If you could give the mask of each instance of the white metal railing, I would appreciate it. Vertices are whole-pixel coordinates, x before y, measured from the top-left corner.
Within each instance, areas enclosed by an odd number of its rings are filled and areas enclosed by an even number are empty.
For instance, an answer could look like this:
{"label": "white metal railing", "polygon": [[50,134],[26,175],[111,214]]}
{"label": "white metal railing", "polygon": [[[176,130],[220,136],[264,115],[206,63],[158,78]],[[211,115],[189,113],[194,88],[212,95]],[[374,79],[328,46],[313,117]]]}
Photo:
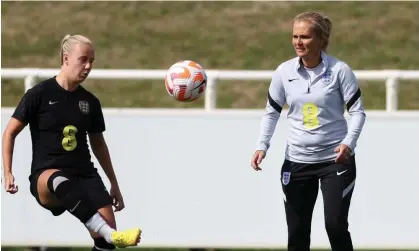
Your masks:
{"label": "white metal railing", "polygon": [[[398,80],[419,80],[419,70],[355,70],[354,73],[358,80],[381,80],[386,81],[386,111],[396,111],[398,104]],[[274,71],[272,70],[206,70],[208,78],[207,89],[205,93],[205,110],[210,111],[216,109],[216,84],[217,80],[270,80]],[[89,79],[104,79],[108,80],[115,79],[131,80],[164,79],[167,70],[152,70],[116,69],[93,69],[89,75]],[[5,79],[24,79],[25,91],[36,84],[38,78],[48,78],[59,73],[59,69],[17,68],[5,68],[1,70],[1,77]]]}

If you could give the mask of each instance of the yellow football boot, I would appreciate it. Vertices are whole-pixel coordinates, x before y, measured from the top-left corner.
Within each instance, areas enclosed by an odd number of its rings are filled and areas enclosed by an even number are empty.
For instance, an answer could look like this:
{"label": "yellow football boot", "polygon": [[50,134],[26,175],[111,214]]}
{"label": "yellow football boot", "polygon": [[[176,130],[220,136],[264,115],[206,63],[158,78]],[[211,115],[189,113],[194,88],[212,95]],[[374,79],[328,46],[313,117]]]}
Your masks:
{"label": "yellow football boot", "polygon": [[112,242],[116,247],[123,248],[130,246],[137,246],[140,240],[140,236],[142,231],[138,228],[133,228],[135,229],[131,229],[123,231],[115,231],[111,233],[111,238]]}

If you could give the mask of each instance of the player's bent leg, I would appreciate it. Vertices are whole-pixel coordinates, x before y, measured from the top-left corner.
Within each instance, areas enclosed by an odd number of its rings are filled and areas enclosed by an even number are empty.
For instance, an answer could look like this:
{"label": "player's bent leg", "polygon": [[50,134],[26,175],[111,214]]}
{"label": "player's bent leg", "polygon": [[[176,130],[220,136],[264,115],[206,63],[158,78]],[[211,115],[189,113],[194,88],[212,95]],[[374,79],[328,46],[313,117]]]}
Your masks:
{"label": "player's bent leg", "polygon": [[[57,198],[61,205],[69,211],[73,215],[81,221],[82,223],[86,223],[95,213],[96,215],[96,210],[92,207],[84,194],[83,188],[79,186],[77,179],[66,173],[60,170],[54,172],[50,174],[47,180],[47,186],[49,191]],[[44,178],[39,180],[39,182],[44,181]]]}
{"label": "player's bent leg", "polygon": [[59,207],[61,205],[60,203],[49,189],[47,185],[49,177],[54,173],[60,170],[56,169],[49,169],[44,171],[39,175],[39,176],[36,182],[36,187],[37,191],[36,191],[38,199],[41,205],[51,208],[55,207]]}
{"label": "player's bent leg", "polygon": [[97,233],[109,243],[112,243],[111,233],[115,230],[109,226],[98,212],[96,207],[89,201],[89,196],[87,196],[84,190],[84,186],[82,186],[79,180],[61,170],[46,170],[39,176],[37,184],[38,190],[41,194],[39,200],[47,203],[50,198],[47,196],[54,197],[58,201],[60,206],[64,207],[67,211],[80,220],[88,229]]}
{"label": "player's bent leg", "polygon": [[[103,238],[104,236],[108,243],[111,243],[120,248],[131,246],[137,246],[140,240],[141,230],[138,228],[131,229],[124,231],[115,231],[116,227],[115,218],[112,205],[113,200],[106,188],[100,176],[95,172],[91,173],[91,174],[84,176],[81,180],[86,193],[94,207],[98,211],[98,215],[101,215],[100,219],[104,219],[107,223],[112,229],[112,231],[108,231],[106,227],[104,229],[109,232],[105,233],[99,233]],[[98,231],[94,230],[89,232],[91,232],[91,236],[95,238],[97,235]],[[91,220],[87,224],[95,223],[97,217],[93,216]]]}

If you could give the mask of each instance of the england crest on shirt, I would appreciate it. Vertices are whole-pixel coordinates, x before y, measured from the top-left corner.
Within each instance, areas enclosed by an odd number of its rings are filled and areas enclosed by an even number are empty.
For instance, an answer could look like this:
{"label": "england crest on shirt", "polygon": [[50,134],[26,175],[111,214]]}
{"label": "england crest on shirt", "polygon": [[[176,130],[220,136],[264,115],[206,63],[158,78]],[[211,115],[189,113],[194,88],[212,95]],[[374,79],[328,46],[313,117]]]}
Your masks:
{"label": "england crest on shirt", "polygon": [[331,83],[332,79],[332,73],[330,69],[328,69],[322,76],[322,80],[324,84],[327,84]]}
{"label": "england crest on shirt", "polygon": [[79,105],[80,111],[84,114],[88,114],[89,112],[89,103],[86,101],[79,101]]}
{"label": "england crest on shirt", "polygon": [[282,182],[284,185],[288,185],[290,181],[291,172],[283,172],[282,175]]}

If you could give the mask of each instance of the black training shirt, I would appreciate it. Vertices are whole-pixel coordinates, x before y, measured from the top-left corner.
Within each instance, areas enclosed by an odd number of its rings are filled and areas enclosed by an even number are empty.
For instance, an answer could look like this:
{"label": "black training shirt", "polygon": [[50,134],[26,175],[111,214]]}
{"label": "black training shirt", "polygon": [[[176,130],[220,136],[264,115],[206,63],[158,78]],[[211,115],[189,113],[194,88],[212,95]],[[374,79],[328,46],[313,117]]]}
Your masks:
{"label": "black training shirt", "polygon": [[70,92],[61,87],[54,77],[41,82],[25,93],[12,116],[25,124],[29,123],[32,142],[32,155],[31,174],[40,169],[46,169],[51,168],[64,169],[72,173],[79,174],[91,171],[94,167],[87,142],[87,133],[102,133],[105,129],[105,124],[100,102],[94,95],[81,86],[74,91]]}

